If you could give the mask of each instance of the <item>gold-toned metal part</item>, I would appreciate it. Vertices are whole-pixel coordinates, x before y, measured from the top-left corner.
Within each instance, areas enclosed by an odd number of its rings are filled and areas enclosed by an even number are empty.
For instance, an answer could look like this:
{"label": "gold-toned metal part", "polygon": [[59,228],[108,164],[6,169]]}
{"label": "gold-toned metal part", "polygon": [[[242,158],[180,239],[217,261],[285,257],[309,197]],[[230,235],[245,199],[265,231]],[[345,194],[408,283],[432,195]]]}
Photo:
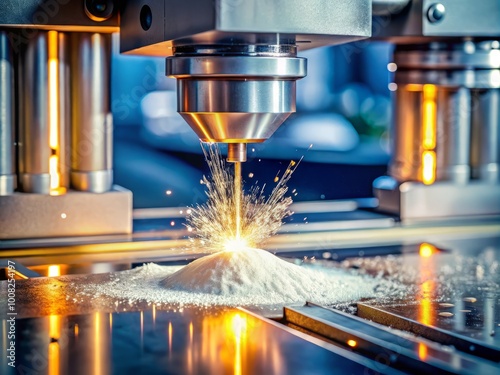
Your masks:
{"label": "gold-toned metal part", "polygon": [[[247,144],[245,143],[230,143],[228,144],[228,148],[227,161],[230,162],[239,163],[248,161],[247,160]],[[236,166],[235,164],[235,168],[236,170]]]}

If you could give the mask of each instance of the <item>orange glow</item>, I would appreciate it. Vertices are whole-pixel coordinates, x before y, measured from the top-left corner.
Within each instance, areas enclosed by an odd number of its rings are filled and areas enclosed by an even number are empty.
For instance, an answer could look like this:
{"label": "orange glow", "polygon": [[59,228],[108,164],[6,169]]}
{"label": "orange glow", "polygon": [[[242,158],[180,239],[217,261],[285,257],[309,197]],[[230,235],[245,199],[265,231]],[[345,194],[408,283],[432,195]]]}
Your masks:
{"label": "orange glow", "polygon": [[157,306],[153,305],[152,310],[153,326],[154,328],[156,325],[156,307]]}
{"label": "orange glow", "polygon": [[[60,348],[58,342],[50,342],[48,349],[48,371],[49,375],[58,375],[60,372]],[[50,338],[56,340],[60,338],[61,330],[61,317],[57,315],[49,315],[49,334]]]}
{"label": "orange glow", "polygon": [[430,257],[434,254],[438,252],[438,250],[433,245],[426,243],[422,243],[419,248],[419,255],[422,257],[426,258]]}
{"label": "orange glow", "polygon": [[422,157],[422,180],[424,184],[429,185],[434,183],[436,175],[436,155],[434,151],[424,151]]}
{"label": "orange glow", "polygon": [[61,325],[60,316],[56,315],[50,315],[49,320],[49,333],[50,337],[55,339],[59,339],[61,330]]}
{"label": "orange glow", "polygon": [[51,375],[59,375],[60,373],[60,350],[59,343],[55,342],[51,342],[50,344],[49,342],[48,353],[48,374]]}
{"label": "orange glow", "polygon": [[435,297],[436,284],[435,279],[436,278],[435,271],[435,264],[432,255],[439,251],[432,245],[427,243],[422,243],[419,248],[419,263],[418,261],[419,268],[420,280],[419,307],[417,319],[419,322],[425,325],[434,325],[434,314],[433,301]]}
{"label": "orange glow", "polygon": [[101,333],[101,317],[99,312],[96,312],[94,316],[94,369],[93,374],[97,375],[101,375],[102,361],[102,356]]}
{"label": "orange glow", "polygon": [[422,138],[422,145],[423,149],[422,156],[422,182],[427,185],[434,183],[436,175],[436,155],[435,151],[436,145],[437,110],[436,101],[437,89],[435,85],[425,84],[423,88]]}
{"label": "orange glow", "polygon": [[187,369],[186,373],[191,374],[193,374],[193,355],[194,351],[193,338],[193,324],[191,321],[189,324],[189,344],[187,352],[186,350],[187,360]]}
{"label": "orange glow", "polygon": [[172,339],[173,333],[172,324],[173,323],[169,322],[168,327],[168,337],[169,353],[171,353],[172,349]]}
{"label": "orange glow", "polygon": [[110,333],[112,332],[113,318],[111,312],[109,315],[109,327]]}
{"label": "orange glow", "polygon": [[56,277],[61,275],[61,270],[60,265],[50,265],[48,268],[48,277]]}
{"label": "orange glow", "polygon": [[436,122],[437,118],[436,103],[436,98],[437,90],[435,85],[427,84],[423,86],[423,148],[427,150],[433,150],[436,146]]}
{"label": "orange glow", "polygon": [[[58,172],[58,163],[59,159],[57,155],[51,155],[49,159],[50,182],[50,186],[51,190],[57,190],[60,184],[60,176]],[[60,195],[58,194],[53,194],[56,195]]]}
{"label": "orange glow", "polygon": [[418,352],[419,359],[425,361],[425,360],[427,357],[428,352],[427,347],[425,344],[421,343],[419,343]]}
{"label": "orange glow", "polygon": [[357,342],[354,340],[351,339],[347,341],[347,345],[351,347],[355,347],[357,346]]}
{"label": "orange glow", "polygon": [[432,312],[433,312],[432,305],[432,294],[435,289],[435,284],[433,280],[427,280],[421,284],[421,288],[422,298],[420,302],[419,321],[423,324],[428,325],[432,325],[433,321],[433,317]]}
{"label": "orange glow", "polygon": [[234,370],[234,375],[241,375],[242,371],[242,358],[241,351],[242,341],[242,337],[246,332],[246,320],[241,318],[240,314],[235,314],[232,320],[232,328],[235,341],[235,347]]}
{"label": "orange glow", "polygon": [[74,328],[74,332],[75,338],[78,338],[79,332],[79,328],[78,324],[75,324]]}
{"label": "orange glow", "polygon": [[422,85],[420,84],[409,84],[405,85],[405,90],[411,92],[418,92],[422,91]]}
{"label": "orange glow", "polygon": [[58,75],[58,31],[48,31],[48,60],[49,68],[48,74],[49,88],[49,142],[50,146],[53,150],[57,150],[59,145],[59,138],[58,125],[59,121],[58,116],[58,104],[59,106],[58,87],[59,82]]}
{"label": "orange glow", "polygon": [[[64,195],[67,191],[68,190],[64,187],[59,187],[61,186],[57,187],[51,188],[50,193],[51,196],[55,196]],[[54,179],[51,179],[51,187],[52,185],[52,181],[58,181],[59,184],[60,182],[60,177],[58,173],[56,178],[55,176]],[[50,160],[49,158],[49,163],[51,162],[52,158],[52,156]],[[58,165],[57,162],[56,165]]]}
{"label": "orange glow", "polygon": [[[211,372],[233,374],[255,373],[259,367],[254,363],[257,358],[261,358],[267,362],[272,369],[271,373],[284,374],[288,373],[284,365],[282,348],[279,341],[272,335],[275,328],[241,311],[231,310],[222,314],[208,315],[203,318],[199,340],[195,340],[193,349],[195,355],[202,360],[216,365]],[[196,347],[199,342],[202,347]]]}
{"label": "orange glow", "polygon": [[[58,31],[48,31],[48,87],[49,125],[49,144],[52,150],[52,154],[49,160],[50,183],[51,195],[59,195],[64,192],[57,190],[60,186],[59,159],[59,117],[58,113],[59,103],[59,81],[58,38]],[[52,190],[56,191],[56,194],[52,194]]]}

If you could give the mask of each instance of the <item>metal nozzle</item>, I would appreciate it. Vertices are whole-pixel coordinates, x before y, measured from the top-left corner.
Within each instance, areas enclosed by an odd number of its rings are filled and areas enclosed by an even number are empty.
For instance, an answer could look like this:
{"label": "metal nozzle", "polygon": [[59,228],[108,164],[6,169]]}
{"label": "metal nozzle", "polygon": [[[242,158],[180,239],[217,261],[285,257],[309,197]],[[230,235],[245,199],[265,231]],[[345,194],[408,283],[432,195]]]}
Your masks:
{"label": "metal nozzle", "polygon": [[245,143],[229,143],[228,146],[227,161],[230,162],[246,162],[247,160],[247,144]]}
{"label": "metal nozzle", "polygon": [[166,68],[168,76],[177,78],[177,87],[178,111],[203,142],[220,142],[229,144],[228,162],[240,162],[246,160],[246,143],[260,143],[268,139],[290,114],[295,112],[295,97],[296,81],[306,75],[306,59],[296,57],[296,45],[255,45],[231,44],[229,45],[192,45],[175,47],[175,55],[168,58]]}

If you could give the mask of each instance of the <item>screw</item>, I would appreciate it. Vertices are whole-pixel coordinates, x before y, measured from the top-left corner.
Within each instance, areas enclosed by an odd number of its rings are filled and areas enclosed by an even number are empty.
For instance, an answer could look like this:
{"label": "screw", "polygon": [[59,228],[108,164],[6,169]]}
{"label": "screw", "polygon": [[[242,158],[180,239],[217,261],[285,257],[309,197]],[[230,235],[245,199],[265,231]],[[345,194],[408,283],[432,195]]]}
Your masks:
{"label": "screw", "polygon": [[428,20],[432,23],[437,23],[441,21],[444,18],[445,14],[445,10],[446,10],[443,4],[439,3],[435,3],[430,6],[427,12],[427,16]]}

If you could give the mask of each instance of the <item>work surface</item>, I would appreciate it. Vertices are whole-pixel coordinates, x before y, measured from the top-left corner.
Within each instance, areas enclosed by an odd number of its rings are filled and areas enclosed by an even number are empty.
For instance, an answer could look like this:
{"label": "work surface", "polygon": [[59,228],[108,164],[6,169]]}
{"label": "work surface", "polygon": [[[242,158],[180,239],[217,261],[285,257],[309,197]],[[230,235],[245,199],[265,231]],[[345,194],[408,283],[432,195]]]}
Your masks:
{"label": "work surface", "polygon": [[[248,306],[241,308],[187,306],[176,304],[158,304],[146,299],[131,301],[114,297],[96,296],[80,293],[80,285],[110,281],[110,273],[16,280],[16,369],[54,374],[123,373],[173,374],[184,373],[328,373],[399,372],[374,358],[368,358],[355,348],[339,345],[336,339],[319,340],[319,336],[293,326],[283,319],[283,306],[266,307]],[[353,269],[360,277],[369,275],[405,286],[405,297],[397,300],[376,297],[354,303],[329,306],[385,325],[389,325],[442,344],[453,345],[491,371],[500,365],[494,360],[500,352],[500,240],[497,236],[454,241],[436,247],[430,243],[344,250],[334,252],[315,250],[280,254],[302,260],[307,267]],[[1,281],[0,309],[7,318],[7,281]],[[463,359],[452,372],[469,373],[472,369]],[[6,357],[1,356],[0,367],[5,374],[16,373],[8,364]],[[419,346],[415,354],[423,363],[427,361],[423,347]],[[1,329],[4,339],[8,333],[8,320],[3,318]],[[2,342],[2,352],[8,349],[5,338]],[[404,366],[403,372],[413,372]],[[303,305],[306,300],[291,307]]]}

